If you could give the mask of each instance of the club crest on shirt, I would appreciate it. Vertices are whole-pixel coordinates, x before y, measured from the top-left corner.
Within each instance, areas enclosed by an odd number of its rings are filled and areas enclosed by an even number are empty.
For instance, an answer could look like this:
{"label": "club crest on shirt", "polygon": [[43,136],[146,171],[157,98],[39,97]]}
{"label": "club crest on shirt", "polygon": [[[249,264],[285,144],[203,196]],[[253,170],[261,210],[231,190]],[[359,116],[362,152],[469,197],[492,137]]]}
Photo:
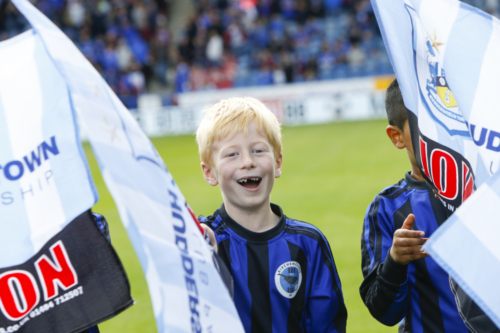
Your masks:
{"label": "club crest on shirt", "polygon": [[294,297],[297,293],[301,285],[302,279],[302,274],[301,267],[299,263],[295,261],[290,261],[282,264],[277,270],[275,274],[275,282],[277,289],[281,294],[283,296],[290,299]]}

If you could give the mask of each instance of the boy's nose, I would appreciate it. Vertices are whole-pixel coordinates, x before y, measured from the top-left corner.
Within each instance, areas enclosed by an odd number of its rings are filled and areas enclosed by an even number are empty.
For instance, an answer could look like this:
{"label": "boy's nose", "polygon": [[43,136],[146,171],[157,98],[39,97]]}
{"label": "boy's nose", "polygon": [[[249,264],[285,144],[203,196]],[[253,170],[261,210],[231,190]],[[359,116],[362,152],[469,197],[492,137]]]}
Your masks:
{"label": "boy's nose", "polygon": [[243,153],[245,154],[242,154],[241,164],[241,168],[244,169],[250,169],[255,168],[256,165],[254,159],[252,155],[247,153]]}

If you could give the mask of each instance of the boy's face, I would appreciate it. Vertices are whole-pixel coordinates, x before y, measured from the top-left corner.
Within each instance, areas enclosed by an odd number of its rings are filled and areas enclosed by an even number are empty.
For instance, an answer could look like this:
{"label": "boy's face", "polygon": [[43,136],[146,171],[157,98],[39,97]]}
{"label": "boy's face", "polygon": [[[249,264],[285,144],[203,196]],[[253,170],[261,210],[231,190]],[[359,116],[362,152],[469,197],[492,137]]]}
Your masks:
{"label": "boy's face", "polygon": [[257,209],[265,205],[269,205],[270,199],[270,193],[274,184],[274,179],[281,176],[282,154],[276,159],[271,145],[268,139],[260,134],[253,123],[249,125],[246,137],[243,132],[238,133],[233,137],[214,142],[212,154],[212,167],[202,163],[202,168],[205,179],[212,186],[220,185],[225,205],[245,210],[252,209]]}

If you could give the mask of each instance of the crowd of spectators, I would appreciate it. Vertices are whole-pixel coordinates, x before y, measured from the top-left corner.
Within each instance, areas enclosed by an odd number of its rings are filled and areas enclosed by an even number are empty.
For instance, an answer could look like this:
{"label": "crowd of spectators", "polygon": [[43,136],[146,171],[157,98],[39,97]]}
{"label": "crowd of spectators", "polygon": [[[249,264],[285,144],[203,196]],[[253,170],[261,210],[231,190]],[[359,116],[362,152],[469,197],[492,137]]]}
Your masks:
{"label": "crowd of spectators", "polygon": [[[233,87],[258,86],[393,73],[369,0],[32,0],[36,6],[63,30],[75,43],[129,108],[136,108],[138,95],[149,90],[152,83],[175,92]],[[30,28],[28,24],[10,2],[0,15],[0,42]],[[187,23],[177,36],[172,36],[167,24],[170,17],[170,1],[191,1],[195,7],[194,14],[186,19]],[[497,0],[464,0],[495,15],[500,8]],[[0,0],[3,8],[7,0]]]}
{"label": "crowd of spectators", "polygon": [[[171,35],[167,27],[167,19],[169,7],[169,2],[164,0],[152,0],[148,1],[136,0],[40,0],[31,2],[64,31],[67,36],[71,39],[105,79],[110,86],[130,109],[137,106],[137,96],[147,90],[149,84],[154,81],[166,86],[168,67],[171,66],[169,54]],[[0,40],[4,40],[27,30],[30,26],[9,1],[3,12],[0,21]]]}
{"label": "crowd of spectators", "polygon": [[392,71],[369,0],[247,0],[237,1],[221,0],[217,1],[201,0],[196,3],[196,14],[189,22],[180,36],[178,44],[178,61],[175,86],[177,91],[181,91],[230,87],[277,84],[367,75],[388,74]]}
{"label": "crowd of spectators", "polygon": [[[179,92],[194,90],[235,87],[257,86],[370,75],[380,75],[393,73],[391,65],[369,0],[196,0],[196,13],[190,20],[178,38],[177,44],[178,54],[176,73],[175,89]],[[470,4],[483,9],[495,15],[500,8],[498,0],[465,0]]]}

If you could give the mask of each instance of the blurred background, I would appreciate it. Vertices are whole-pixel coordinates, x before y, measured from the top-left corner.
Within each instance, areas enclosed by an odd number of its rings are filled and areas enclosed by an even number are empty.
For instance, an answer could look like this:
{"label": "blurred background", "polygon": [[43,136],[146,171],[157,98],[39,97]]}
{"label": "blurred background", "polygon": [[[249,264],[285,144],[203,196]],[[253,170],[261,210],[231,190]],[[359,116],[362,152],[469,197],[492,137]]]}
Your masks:
{"label": "blurred background", "polygon": [[[385,89],[395,77],[369,0],[32,0],[31,2],[65,32],[108,83],[150,137],[186,198],[197,214],[210,215],[223,202],[218,190],[206,184],[200,171],[197,147],[193,135],[207,105],[231,96],[253,96],[264,101],[284,126],[284,154],[283,175],[275,184],[271,200],[281,205],[286,215],[315,224],[324,232],[330,242],[340,276],[349,316],[348,332],[396,332],[396,327],[388,328],[372,319],[361,300],[358,289],[362,281],[360,243],[363,219],[367,206],[382,189],[399,181],[410,168],[406,154],[394,148],[385,135],[386,126],[384,102]],[[102,332],[154,332],[156,328],[146,282],[139,263],[120,220],[114,204],[103,182],[90,146],[84,144],[100,199],[94,210],[106,216],[110,224],[112,242],[127,271],[136,305],[118,316],[99,325]],[[31,28],[9,1],[1,0],[0,5],[0,41],[9,39]],[[467,0],[466,2],[498,17],[500,12],[500,0]]]}

